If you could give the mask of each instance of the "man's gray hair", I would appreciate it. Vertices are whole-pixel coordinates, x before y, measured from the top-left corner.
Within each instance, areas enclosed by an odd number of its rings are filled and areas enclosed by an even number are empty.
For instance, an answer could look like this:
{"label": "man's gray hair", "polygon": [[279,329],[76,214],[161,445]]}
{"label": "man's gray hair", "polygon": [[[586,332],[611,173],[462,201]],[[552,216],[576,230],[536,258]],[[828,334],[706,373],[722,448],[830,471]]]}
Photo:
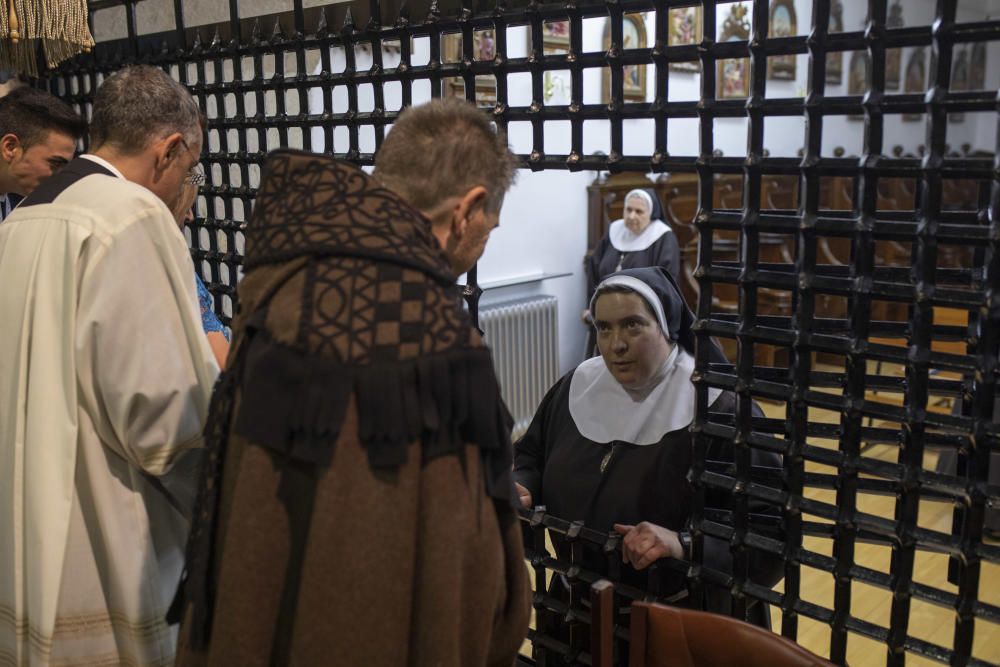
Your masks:
{"label": "man's gray hair", "polygon": [[181,132],[189,143],[194,142],[201,132],[200,111],[189,91],[159,68],[146,65],[125,67],[103,82],[95,94],[90,129],[92,147],[97,148],[107,144],[128,155],[142,151],[151,142],[176,132]]}
{"label": "man's gray hair", "polygon": [[428,211],[439,205],[447,198],[464,194],[471,186],[482,185],[489,191],[487,209],[498,212],[505,194],[515,179],[517,161],[508,146],[505,134],[494,129],[486,114],[467,101],[455,98],[445,98],[408,108],[400,114],[376,155],[374,175],[387,187],[401,195],[419,210]]}

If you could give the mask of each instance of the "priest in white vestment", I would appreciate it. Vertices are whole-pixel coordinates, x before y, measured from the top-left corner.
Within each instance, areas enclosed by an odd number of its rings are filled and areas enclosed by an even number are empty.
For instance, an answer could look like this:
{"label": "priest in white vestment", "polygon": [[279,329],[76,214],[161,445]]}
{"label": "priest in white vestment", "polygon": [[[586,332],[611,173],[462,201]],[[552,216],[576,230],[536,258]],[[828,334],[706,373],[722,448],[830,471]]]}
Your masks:
{"label": "priest in white vestment", "polygon": [[202,137],[198,107],[186,90],[153,67],[128,68],[105,81],[95,97],[91,130],[93,154],[81,156],[37,188],[0,228],[0,665],[172,665],[177,634],[164,618],[179,580],[208,401],[218,368],[201,327],[192,262],[185,240],[170,210],[198,160]]}

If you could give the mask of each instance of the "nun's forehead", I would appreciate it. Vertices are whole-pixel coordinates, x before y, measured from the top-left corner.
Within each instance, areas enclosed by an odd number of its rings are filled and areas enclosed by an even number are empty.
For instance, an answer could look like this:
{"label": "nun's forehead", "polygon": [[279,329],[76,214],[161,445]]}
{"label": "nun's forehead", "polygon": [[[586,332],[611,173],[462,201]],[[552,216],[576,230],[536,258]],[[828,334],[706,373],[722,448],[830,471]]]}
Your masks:
{"label": "nun's forehead", "polygon": [[640,304],[638,307],[644,314],[650,317],[658,324],[658,320],[655,306],[650,302],[648,298],[636,290],[624,285],[611,285],[598,290],[594,300],[593,316],[598,318],[597,307],[602,297],[611,296],[634,297],[636,303]]}
{"label": "nun's forehead", "polygon": [[649,210],[650,208],[650,204],[646,196],[641,193],[633,192],[626,199],[626,205],[631,201],[637,201],[641,202],[644,209]]}

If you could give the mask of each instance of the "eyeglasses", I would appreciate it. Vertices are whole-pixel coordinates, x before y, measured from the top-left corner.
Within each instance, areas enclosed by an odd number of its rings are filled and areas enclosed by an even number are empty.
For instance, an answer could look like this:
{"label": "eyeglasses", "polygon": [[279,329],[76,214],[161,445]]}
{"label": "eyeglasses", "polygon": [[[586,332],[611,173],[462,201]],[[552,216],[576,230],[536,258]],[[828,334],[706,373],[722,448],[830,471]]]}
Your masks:
{"label": "eyeglasses", "polygon": [[201,164],[199,163],[192,167],[186,175],[183,182],[185,185],[197,187],[203,185],[206,181],[206,176]]}
{"label": "eyeglasses", "polygon": [[[206,181],[206,176],[200,162],[194,165],[187,173],[183,181],[184,185],[193,186],[197,187],[203,185]],[[184,138],[181,136],[180,141],[188,152],[191,152],[190,147]]]}

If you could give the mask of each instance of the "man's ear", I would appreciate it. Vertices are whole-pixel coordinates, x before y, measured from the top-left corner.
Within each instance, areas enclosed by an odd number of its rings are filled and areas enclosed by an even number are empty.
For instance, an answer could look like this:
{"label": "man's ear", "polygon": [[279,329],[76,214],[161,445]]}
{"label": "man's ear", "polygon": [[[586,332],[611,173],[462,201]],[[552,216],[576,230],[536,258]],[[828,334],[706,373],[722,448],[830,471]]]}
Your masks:
{"label": "man's ear", "polygon": [[23,148],[19,139],[14,133],[8,133],[0,137],[0,156],[5,162],[9,162],[13,160],[17,150]]}
{"label": "man's ear", "polygon": [[174,161],[180,158],[185,149],[183,138],[183,134],[176,132],[160,140],[155,145],[156,170],[159,172],[164,170]]}
{"label": "man's ear", "polygon": [[465,234],[470,216],[475,213],[478,209],[485,207],[488,196],[488,191],[484,186],[476,185],[471,188],[463,195],[458,200],[453,207],[452,234],[458,239],[462,238]]}

